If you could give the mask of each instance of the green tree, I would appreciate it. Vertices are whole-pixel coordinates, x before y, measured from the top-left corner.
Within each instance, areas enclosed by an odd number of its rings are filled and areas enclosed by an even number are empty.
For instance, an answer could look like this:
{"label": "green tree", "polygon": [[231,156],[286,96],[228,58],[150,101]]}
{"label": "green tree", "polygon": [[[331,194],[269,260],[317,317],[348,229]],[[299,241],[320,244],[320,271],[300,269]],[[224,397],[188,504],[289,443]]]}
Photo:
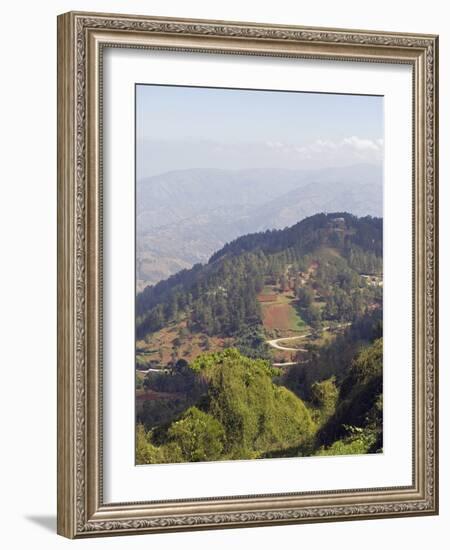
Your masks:
{"label": "green tree", "polygon": [[299,287],[297,292],[297,296],[298,302],[301,307],[306,308],[310,307],[314,300],[314,294],[312,290],[310,288],[306,287]]}
{"label": "green tree", "polygon": [[278,372],[265,361],[259,359],[255,360],[244,357],[236,349],[229,349],[222,352],[201,355],[190,366],[208,381],[208,391],[205,401],[204,410],[218,420],[225,430],[224,454],[230,458],[254,458],[264,451],[287,448],[300,445],[311,437],[316,427],[305,404],[290,391],[273,383],[272,378]]}
{"label": "green tree", "polygon": [[[360,434],[364,434],[364,440],[370,447],[370,452],[376,452],[382,448],[382,402],[383,380],[382,375],[383,343],[382,339],[378,339],[373,344],[362,349],[353,362],[350,369],[341,386],[339,400],[336,407],[336,411],[319,431],[317,435],[317,443],[326,449],[336,441],[341,440],[349,444],[360,438]],[[351,432],[349,436],[349,426]]]}
{"label": "green tree", "polygon": [[180,419],[172,424],[168,431],[168,436],[169,442],[176,444],[180,449],[184,460],[192,462],[216,460],[221,457],[225,432],[221,424],[214,418],[195,407],[191,407],[184,413]]}
{"label": "green tree", "polygon": [[322,316],[321,311],[318,305],[311,303],[308,307],[302,310],[302,315],[304,319],[307,323],[311,325],[311,327],[315,329],[320,328],[321,324]]}
{"label": "green tree", "polygon": [[313,405],[319,409],[321,423],[330,417],[335,411],[339,394],[339,390],[336,386],[336,377],[332,377],[328,379],[318,382],[314,382],[311,387],[311,401]]}
{"label": "green tree", "polygon": [[151,443],[147,434],[142,424],[138,424],[136,430],[136,464],[149,464],[161,462],[162,458],[160,450]]}

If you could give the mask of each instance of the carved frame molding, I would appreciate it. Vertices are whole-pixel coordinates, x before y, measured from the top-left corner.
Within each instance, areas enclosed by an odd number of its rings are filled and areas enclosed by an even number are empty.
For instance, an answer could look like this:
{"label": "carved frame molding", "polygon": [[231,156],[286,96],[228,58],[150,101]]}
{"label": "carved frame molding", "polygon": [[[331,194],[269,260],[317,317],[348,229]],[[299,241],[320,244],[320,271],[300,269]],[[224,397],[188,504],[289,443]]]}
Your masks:
{"label": "carved frame molding", "polygon": [[[209,528],[216,528],[432,514],[438,512],[437,447],[437,228],[437,118],[438,38],[434,36],[221,22],[71,12],[58,17],[58,522],[58,533],[68,537]],[[407,63],[413,65],[414,173],[414,317],[414,482],[412,487],[274,495],[106,505],[102,503],[101,369],[102,277],[101,258],[102,208],[101,102],[102,50],[105,46],[194,51],[246,55],[262,55],[353,60],[372,62]]]}

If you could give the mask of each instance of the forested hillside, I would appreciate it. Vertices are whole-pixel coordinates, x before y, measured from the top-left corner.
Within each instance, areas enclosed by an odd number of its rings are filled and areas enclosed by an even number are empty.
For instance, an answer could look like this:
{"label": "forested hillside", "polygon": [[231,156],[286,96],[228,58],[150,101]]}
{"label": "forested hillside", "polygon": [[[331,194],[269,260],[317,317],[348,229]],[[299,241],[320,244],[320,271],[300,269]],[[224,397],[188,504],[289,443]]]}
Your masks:
{"label": "forested hillside", "polygon": [[278,373],[264,361],[248,359],[231,349],[224,352],[205,354],[193,362],[190,368],[205,385],[205,392],[196,406],[191,406],[176,420],[154,431],[152,437],[145,436],[145,430],[138,431],[138,462],[157,462],[164,458],[164,462],[257,458],[264,452],[288,447],[309,441],[314,431],[315,425],[305,404],[286,388],[274,384],[272,378]]}
{"label": "forested hillside", "polygon": [[207,264],[198,264],[144,290],[136,298],[137,463],[145,463],[376,452],[382,449],[382,219],[369,217],[358,218],[348,213],[316,214],[286,229],[245,235],[231,242],[212,255]]}
{"label": "forested hillside", "polygon": [[[367,346],[361,340],[355,356],[346,363],[340,377],[332,376],[326,379],[318,373],[312,376],[307,398],[301,398],[283,385],[283,376],[266,361],[247,358],[234,349],[200,355],[187,369],[195,380],[196,390],[202,388],[191,403],[187,400],[184,409],[177,411],[155,424],[153,415],[145,408],[138,415],[136,461],[140,464],[296,456],[357,454],[382,451],[382,339],[377,339]],[[157,379],[150,380],[149,385],[158,388]]]}
{"label": "forested hillside", "polygon": [[168,279],[146,289],[138,295],[136,300],[137,330],[138,339],[157,330],[186,312],[191,329],[204,330],[207,334],[234,335],[244,327],[257,322],[260,314],[257,297],[268,279],[279,281],[286,276],[286,268],[291,273],[304,271],[313,253],[323,247],[330,247],[338,254],[322,263],[319,275],[324,285],[330,286],[338,281],[340,289],[359,284],[351,279],[356,274],[369,274],[380,275],[382,271],[382,219],[368,217],[360,218],[344,213],[331,214],[319,214],[306,219],[289,228],[247,235],[228,244],[212,256],[207,266],[198,264],[189,270],[183,270]]}
{"label": "forested hillside", "polygon": [[337,211],[344,210],[355,215],[380,215],[382,211],[382,165],[360,163],[355,165],[313,170],[295,170],[275,168],[237,170],[227,169],[196,169],[174,170],[137,181],[136,242],[136,269],[137,287],[139,291],[149,284],[155,284],[184,268],[189,268],[196,263],[207,261],[210,255],[238,236],[268,229],[282,229],[319,211]]}

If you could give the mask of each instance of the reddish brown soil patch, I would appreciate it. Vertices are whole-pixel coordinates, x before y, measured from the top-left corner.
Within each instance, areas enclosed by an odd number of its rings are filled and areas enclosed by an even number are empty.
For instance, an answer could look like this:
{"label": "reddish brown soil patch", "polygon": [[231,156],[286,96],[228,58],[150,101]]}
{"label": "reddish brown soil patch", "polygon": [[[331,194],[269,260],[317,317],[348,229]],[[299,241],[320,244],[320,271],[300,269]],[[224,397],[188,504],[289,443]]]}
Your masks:
{"label": "reddish brown soil patch", "polygon": [[263,322],[265,327],[270,330],[278,329],[281,330],[289,330],[292,326],[292,309],[290,305],[286,303],[282,304],[268,305],[262,309],[263,317]]}
{"label": "reddish brown soil patch", "polygon": [[277,299],[277,295],[275,294],[260,294],[258,297],[259,302],[275,302]]}

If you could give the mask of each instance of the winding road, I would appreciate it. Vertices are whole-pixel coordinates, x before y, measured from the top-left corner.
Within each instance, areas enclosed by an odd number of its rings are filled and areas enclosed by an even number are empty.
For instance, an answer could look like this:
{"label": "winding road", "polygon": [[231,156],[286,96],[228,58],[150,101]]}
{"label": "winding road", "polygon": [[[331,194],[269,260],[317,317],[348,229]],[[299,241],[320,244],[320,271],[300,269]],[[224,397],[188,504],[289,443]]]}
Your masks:
{"label": "winding road", "polygon": [[[287,347],[281,343],[288,341],[304,339],[310,336],[312,332],[308,332],[308,333],[296,336],[286,337],[279,338],[270,340],[266,340],[266,343],[272,347],[279,350],[286,351],[306,352],[309,351],[305,348],[297,348]],[[349,321],[348,323],[342,323],[333,328],[333,329],[329,326],[323,328],[321,332],[343,328],[352,325]],[[291,366],[299,363],[297,362],[273,363],[273,366],[278,367]]]}
{"label": "winding road", "polygon": [[297,348],[287,347],[279,344],[279,342],[285,341],[289,341],[294,340],[303,339],[309,336],[310,336],[311,333],[307,333],[299,336],[295,336],[289,337],[279,338],[271,340],[267,340],[266,343],[272,347],[279,350],[288,351],[307,351],[307,349],[303,348]]}
{"label": "winding road", "polygon": [[137,372],[140,372],[146,374],[152,372],[162,373],[163,372],[169,372],[169,369],[165,368],[166,369],[154,368],[149,368],[145,370],[137,370]]}
{"label": "winding road", "polygon": [[[304,348],[296,348],[286,347],[279,344],[280,341],[284,341],[295,340],[305,338],[311,334],[309,333],[303,335],[297,336],[280,338],[266,341],[267,344],[276,349],[286,351],[294,351],[305,352],[308,350]],[[273,363],[273,367],[284,367],[293,366],[299,363],[290,361],[289,362]]]}

